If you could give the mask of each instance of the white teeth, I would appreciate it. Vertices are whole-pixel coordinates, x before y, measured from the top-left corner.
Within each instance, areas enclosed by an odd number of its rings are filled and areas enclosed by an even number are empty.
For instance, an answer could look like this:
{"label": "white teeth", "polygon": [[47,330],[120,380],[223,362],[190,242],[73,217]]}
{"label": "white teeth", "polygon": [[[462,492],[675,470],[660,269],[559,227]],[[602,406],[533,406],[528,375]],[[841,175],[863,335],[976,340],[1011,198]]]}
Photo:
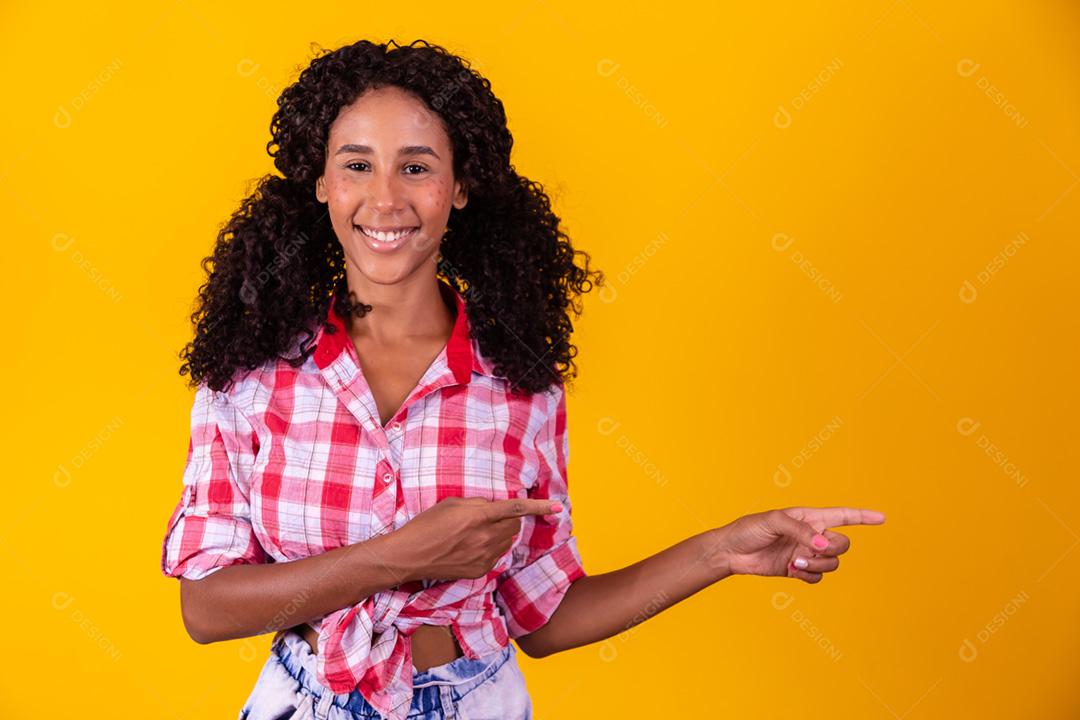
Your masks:
{"label": "white teeth", "polygon": [[375,232],[361,226],[361,231],[365,234],[381,242],[389,243],[394,242],[411,233],[416,229],[414,228],[407,230],[389,233],[383,232]]}

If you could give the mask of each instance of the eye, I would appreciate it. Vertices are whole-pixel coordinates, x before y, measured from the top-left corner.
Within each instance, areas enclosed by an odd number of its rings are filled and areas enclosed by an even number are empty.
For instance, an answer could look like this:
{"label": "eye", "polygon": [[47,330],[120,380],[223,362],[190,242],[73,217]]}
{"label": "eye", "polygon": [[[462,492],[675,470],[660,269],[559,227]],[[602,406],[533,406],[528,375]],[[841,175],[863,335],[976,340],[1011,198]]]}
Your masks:
{"label": "eye", "polygon": [[[404,167],[409,168],[415,168],[422,172],[407,172],[407,174],[414,175],[423,174],[429,171],[422,165],[412,163]],[[354,169],[354,166],[361,165],[366,167],[368,164],[363,161],[353,161],[342,166],[348,169]],[[357,173],[363,170],[356,169]]]}

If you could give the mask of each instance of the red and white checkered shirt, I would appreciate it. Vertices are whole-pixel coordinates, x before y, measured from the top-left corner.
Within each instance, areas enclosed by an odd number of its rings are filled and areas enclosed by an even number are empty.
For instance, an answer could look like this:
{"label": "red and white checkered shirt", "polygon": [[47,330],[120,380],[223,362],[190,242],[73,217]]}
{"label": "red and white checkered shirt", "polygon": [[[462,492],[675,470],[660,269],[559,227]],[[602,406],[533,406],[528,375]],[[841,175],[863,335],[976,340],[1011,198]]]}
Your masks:
{"label": "red and white checkered shirt", "polygon": [[440,291],[456,308],[456,321],[449,341],[385,428],[342,320],[331,309],[327,319],[339,329],[332,335],[317,329],[315,351],[299,369],[275,359],[237,381],[226,394],[198,386],[191,415],[191,434],[180,500],[169,520],[162,551],[162,571],[166,576],[199,579],[233,564],[291,561],[369,539],[402,527],[419,513],[447,497],[538,498],[561,502],[564,510],[548,517],[525,516],[514,544],[484,577],[449,581],[420,580],[396,586],[310,622],[318,631],[317,680],[337,694],[358,690],[385,718],[404,718],[411,704],[413,667],[407,636],[422,624],[449,625],[465,654],[472,659],[505,647],[510,640],[538,629],[550,619],[572,582],[585,575],[572,527],[567,478],[568,442],[564,385],[527,396],[510,394],[508,381],[492,374],[493,366],[470,335],[463,297],[440,278]]}

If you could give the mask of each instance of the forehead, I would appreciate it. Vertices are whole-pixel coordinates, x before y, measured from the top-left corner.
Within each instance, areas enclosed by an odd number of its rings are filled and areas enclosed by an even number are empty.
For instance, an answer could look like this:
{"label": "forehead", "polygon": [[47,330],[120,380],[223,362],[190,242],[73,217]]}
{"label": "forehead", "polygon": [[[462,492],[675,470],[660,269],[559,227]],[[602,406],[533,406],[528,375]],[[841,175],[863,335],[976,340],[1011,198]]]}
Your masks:
{"label": "forehead", "polygon": [[428,108],[419,98],[399,88],[391,86],[367,91],[347,106],[343,107],[330,128],[330,153],[337,144],[348,142],[369,145],[374,148],[395,151],[399,146],[427,144],[437,149],[449,147],[450,141],[439,116]]}

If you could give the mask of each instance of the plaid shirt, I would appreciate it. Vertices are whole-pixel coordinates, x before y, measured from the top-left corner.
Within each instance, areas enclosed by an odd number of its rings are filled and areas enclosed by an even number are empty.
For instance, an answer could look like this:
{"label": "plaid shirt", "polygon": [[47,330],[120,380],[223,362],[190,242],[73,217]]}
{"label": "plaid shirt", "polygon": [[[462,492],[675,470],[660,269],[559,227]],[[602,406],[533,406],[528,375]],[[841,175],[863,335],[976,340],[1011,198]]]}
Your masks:
{"label": "plaid shirt", "polygon": [[458,311],[450,339],[385,428],[342,320],[331,309],[327,316],[338,332],[315,331],[315,351],[298,369],[277,358],[237,381],[226,394],[200,385],[195,394],[181,499],[169,519],[162,550],[161,570],[166,576],[199,579],[229,565],[296,560],[391,532],[447,497],[540,498],[561,502],[564,510],[550,517],[526,516],[512,546],[482,578],[447,581],[420,580],[393,587],[309,623],[318,631],[317,680],[337,694],[358,690],[385,718],[404,718],[411,704],[413,667],[407,637],[421,624],[449,625],[466,656],[473,658],[504,648],[510,640],[538,629],[550,619],[572,582],[585,575],[572,528],[567,482],[568,442],[564,385],[527,396],[513,395],[470,335],[463,297],[441,278],[440,290]]}

